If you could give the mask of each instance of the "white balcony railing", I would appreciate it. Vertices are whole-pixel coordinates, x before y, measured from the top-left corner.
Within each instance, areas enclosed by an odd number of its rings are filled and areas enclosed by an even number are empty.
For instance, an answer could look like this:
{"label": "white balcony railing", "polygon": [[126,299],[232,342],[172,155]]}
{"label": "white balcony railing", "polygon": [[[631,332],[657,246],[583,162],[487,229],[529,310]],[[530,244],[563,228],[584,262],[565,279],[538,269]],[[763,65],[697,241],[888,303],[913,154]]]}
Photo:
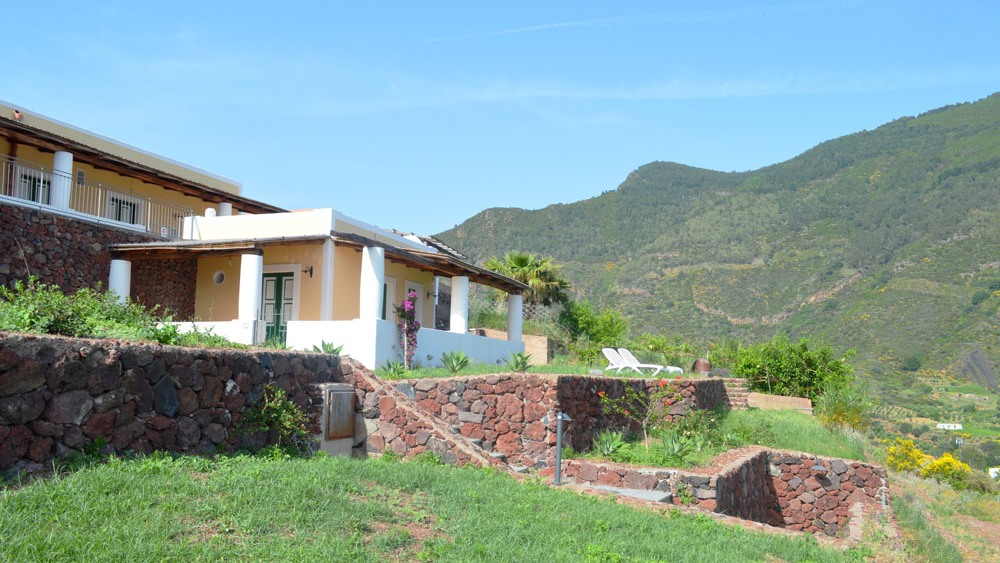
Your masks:
{"label": "white balcony railing", "polygon": [[184,218],[193,215],[192,208],[134,193],[128,190],[102,184],[78,183],[75,179],[30,162],[0,156],[0,197],[17,199],[20,204],[72,215],[82,215],[99,222],[146,233],[163,238],[175,239],[181,237]]}

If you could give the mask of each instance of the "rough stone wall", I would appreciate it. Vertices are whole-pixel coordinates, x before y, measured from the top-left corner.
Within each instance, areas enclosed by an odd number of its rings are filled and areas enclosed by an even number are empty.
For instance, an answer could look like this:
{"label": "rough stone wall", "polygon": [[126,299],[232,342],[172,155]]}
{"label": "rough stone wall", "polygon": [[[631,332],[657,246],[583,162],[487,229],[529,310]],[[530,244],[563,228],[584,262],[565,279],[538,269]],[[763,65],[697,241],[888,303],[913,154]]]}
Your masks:
{"label": "rough stone wall", "polygon": [[[795,530],[832,535],[840,534],[844,530],[850,514],[851,505],[856,502],[872,505],[880,502],[883,495],[887,495],[887,474],[884,467],[849,460],[821,458],[799,453],[771,452],[769,456],[769,470],[778,505],[771,514],[771,521],[780,521],[783,527]],[[816,469],[817,464],[825,469]]]}
{"label": "rough stone wall", "polygon": [[531,374],[501,374],[458,378],[411,380],[399,383],[396,387],[413,400],[419,408],[449,424],[463,436],[486,449],[503,454],[510,463],[531,467],[543,466],[549,461],[551,447],[555,444],[556,378]]}
{"label": "rough stone wall", "polygon": [[[106,288],[109,280],[110,262],[109,245],[152,241],[157,239],[144,234],[128,231],[42,211],[0,202],[0,213],[3,217],[0,227],[0,284],[11,287],[16,280],[26,280],[30,274],[36,276],[42,282],[59,286],[64,292],[69,293],[85,287],[96,288],[98,284]],[[145,260],[133,262],[132,289],[136,300],[148,306],[159,304],[174,311],[176,320],[189,320],[194,314],[194,286],[197,263],[191,258],[174,261]]]}
{"label": "rough stone wall", "polygon": [[560,376],[558,382],[558,401],[560,409],[571,417],[573,421],[563,439],[577,451],[589,449],[595,434],[602,429],[613,428],[628,428],[634,432],[640,432],[641,428],[620,415],[608,415],[603,411],[600,401],[600,393],[613,398],[624,396],[626,386],[643,393],[653,393],[662,385],[669,387],[670,393],[658,408],[663,410],[665,419],[672,421],[675,417],[683,416],[693,409],[712,409],[719,405],[733,406],[728,394],[730,388],[737,388],[742,381],[737,382],[731,387],[729,381],[714,378],[706,379],[667,378],[657,379],[629,379],[606,377],[574,376]]}
{"label": "rough stone wall", "polygon": [[416,403],[418,408],[450,425],[454,430],[487,450],[502,454],[512,463],[528,467],[544,467],[554,463],[557,426],[555,415],[561,410],[573,420],[564,426],[564,441],[579,451],[588,449],[596,432],[607,427],[625,428],[630,422],[621,416],[606,416],[601,406],[599,393],[603,392],[610,396],[620,396],[627,385],[646,393],[658,389],[661,382],[672,390],[671,397],[662,406],[668,419],[683,415],[693,408],[710,409],[719,404],[728,405],[727,388],[721,379],[630,379],[582,376],[552,376],[532,374],[501,374],[443,379],[406,380],[397,383],[397,388]]}
{"label": "rough stone wall", "polygon": [[[685,476],[681,480],[698,500],[700,507],[741,518],[774,525],[781,525],[780,519],[774,518],[774,510],[777,506],[775,493],[768,470],[768,454],[764,450],[750,455],[722,469],[716,477],[705,482],[703,476]],[[714,495],[709,491],[714,486]]]}
{"label": "rough stone wall", "polygon": [[344,381],[354,386],[356,395],[354,448],[353,454],[360,457],[372,453],[380,454],[389,452],[408,459],[426,453],[437,454],[443,462],[459,465],[472,464],[483,466],[499,465],[501,460],[491,458],[471,440],[452,429],[449,424],[418,406],[413,400],[411,389],[407,392],[400,391],[397,387],[407,388],[405,383],[384,381],[376,377],[359,363],[349,359],[340,363]]}
{"label": "rough stone wall", "polygon": [[253,403],[267,383],[273,382],[311,417],[313,433],[317,433],[323,398],[316,384],[341,380],[337,358],[320,354],[194,349],[157,345],[0,333],[0,472],[41,469],[54,458],[64,457],[103,437],[110,452],[162,450],[199,453],[233,449],[244,445],[261,446],[275,437],[240,432],[237,427],[247,405]]}
{"label": "rough stone wall", "polygon": [[188,321],[194,319],[197,272],[197,259],[192,257],[177,257],[179,258],[136,260],[132,260],[131,298],[149,308],[159,305],[159,312],[169,312],[175,321]]}
{"label": "rough stone wall", "polygon": [[670,492],[674,503],[680,505],[683,493],[701,508],[778,527],[836,537],[846,532],[852,506],[858,503],[871,507],[879,504],[886,484],[886,471],[883,467],[856,461],[816,457],[802,453],[773,451],[755,447],[736,453],[731,461],[713,468],[689,470],[639,467],[577,459],[563,460],[563,473],[568,481],[589,485]]}

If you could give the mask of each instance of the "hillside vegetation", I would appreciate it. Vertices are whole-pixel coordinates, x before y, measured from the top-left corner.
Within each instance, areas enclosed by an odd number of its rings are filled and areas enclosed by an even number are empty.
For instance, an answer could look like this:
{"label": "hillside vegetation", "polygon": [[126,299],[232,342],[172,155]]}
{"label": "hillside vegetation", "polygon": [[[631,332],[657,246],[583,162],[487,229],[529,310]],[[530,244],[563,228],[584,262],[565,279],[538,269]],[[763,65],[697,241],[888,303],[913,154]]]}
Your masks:
{"label": "hillside vegetation", "polygon": [[515,249],[554,257],[580,297],[623,312],[633,332],[678,334],[702,346],[729,336],[757,342],[784,331],[794,338],[806,334],[842,349],[857,348],[853,363],[885,392],[911,387],[912,379],[967,378],[996,391],[1000,347],[1000,100],[1000,93],[977,102],[946,107],[824,143],[788,161],[751,172],[724,173],[665,162],[648,163],[630,174],[617,189],[583,201],[532,210],[503,208],[487,209],[438,237],[478,261]]}

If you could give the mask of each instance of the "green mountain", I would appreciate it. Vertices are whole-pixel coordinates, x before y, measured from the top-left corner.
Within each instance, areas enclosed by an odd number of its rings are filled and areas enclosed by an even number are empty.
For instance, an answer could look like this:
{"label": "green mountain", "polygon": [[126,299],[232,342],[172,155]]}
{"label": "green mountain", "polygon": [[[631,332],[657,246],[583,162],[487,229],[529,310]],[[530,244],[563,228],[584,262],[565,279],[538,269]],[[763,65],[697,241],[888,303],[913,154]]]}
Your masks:
{"label": "green mountain", "polygon": [[729,335],[755,342],[780,332],[824,340],[841,349],[856,348],[859,372],[878,378],[902,377],[919,367],[923,375],[963,376],[996,389],[1000,352],[1000,93],[977,102],[945,107],[914,117],[901,118],[875,129],[828,141],[786,162],[745,173],[724,173],[665,162],[652,162],[631,173],[617,189],[583,201],[532,210],[501,208],[488,209],[437,237],[478,261],[514,249],[553,256],[579,295],[623,312],[634,332],[679,334],[703,345]]}

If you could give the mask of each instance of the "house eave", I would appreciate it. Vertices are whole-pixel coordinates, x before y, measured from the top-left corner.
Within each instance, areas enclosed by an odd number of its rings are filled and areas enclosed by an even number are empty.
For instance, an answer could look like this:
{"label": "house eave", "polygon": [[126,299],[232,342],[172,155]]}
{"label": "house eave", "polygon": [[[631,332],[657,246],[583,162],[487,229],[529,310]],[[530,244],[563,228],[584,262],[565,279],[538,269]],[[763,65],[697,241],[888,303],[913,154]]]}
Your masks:
{"label": "house eave", "polygon": [[424,251],[400,248],[384,242],[353,233],[331,232],[331,235],[309,235],[305,236],[203,241],[179,241],[117,244],[110,247],[111,256],[116,259],[161,259],[185,256],[205,256],[243,254],[261,254],[268,247],[310,243],[321,244],[330,239],[335,245],[360,250],[364,247],[375,247],[384,249],[385,259],[445,277],[463,276],[478,284],[496,288],[511,294],[521,294],[529,287],[515,280],[461,260],[451,255],[432,250]]}

